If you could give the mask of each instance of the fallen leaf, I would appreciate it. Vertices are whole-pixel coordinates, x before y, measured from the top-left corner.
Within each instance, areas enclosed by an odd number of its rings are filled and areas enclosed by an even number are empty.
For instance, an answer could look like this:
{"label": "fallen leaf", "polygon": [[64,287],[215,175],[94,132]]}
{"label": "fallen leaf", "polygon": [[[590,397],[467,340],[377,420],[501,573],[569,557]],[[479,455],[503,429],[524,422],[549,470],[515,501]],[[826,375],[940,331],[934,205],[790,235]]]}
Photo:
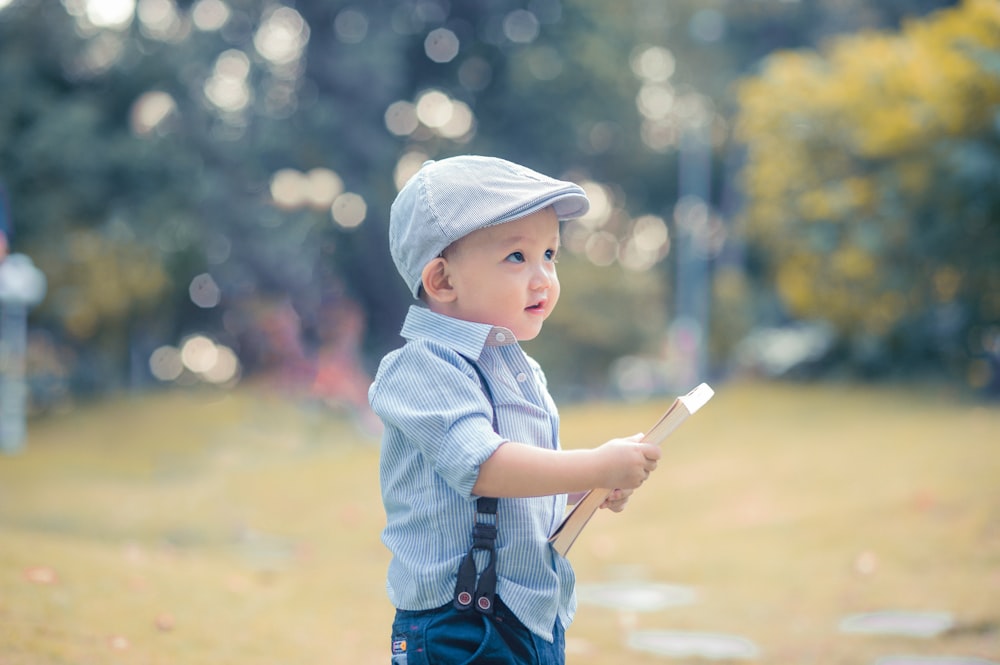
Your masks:
{"label": "fallen leaf", "polygon": [[865,575],[871,575],[875,573],[878,567],[878,558],[876,554],[869,550],[859,553],[854,562],[854,569],[858,574]]}
{"label": "fallen leaf", "polygon": [[155,624],[160,631],[167,632],[173,630],[175,626],[175,618],[169,613],[162,613],[156,617]]}
{"label": "fallen leaf", "polygon": [[56,573],[52,568],[41,566],[27,568],[24,572],[26,579],[32,583],[41,584],[55,584],[58,580]]}

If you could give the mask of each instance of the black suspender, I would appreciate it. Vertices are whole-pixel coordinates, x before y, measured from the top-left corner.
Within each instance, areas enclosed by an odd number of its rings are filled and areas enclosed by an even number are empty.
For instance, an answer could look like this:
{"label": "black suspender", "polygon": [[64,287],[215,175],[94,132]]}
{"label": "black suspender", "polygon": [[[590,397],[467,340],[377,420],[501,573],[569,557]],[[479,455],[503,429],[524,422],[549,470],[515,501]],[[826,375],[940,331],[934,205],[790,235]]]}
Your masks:
{"label": "black suspender", "polygon": [[[464,557],[459,567],[453,602],[454,607],[459,610],[466,610],[474,606],[477,612],[488,615],[492,615],[495,600],[496,580],[497,498],[482,497],[477,500],[472,537],[472,545]],[[479,376],[482,388],[493,410],[493,430],[498,431],[497,417],[490,389],[482,372],[475,362],[469,361]],[[477,549],[488,553],[488,563],[478,579],[474,554]]]}
{"label": "black suspender", "polygon": [[[475,609],[484,614],[492,614],[496,587],[496,548],[497,524],[479,520],[483,516],[493,516],[495,521],[498,498],[478,498],[471,548],[464,557],[459,567],[453,604],[457,610],[468,610],[475,600]],[[474,550],[482,550],[487,552],[489,557],[486,567],[476,580],[477,575]]]}

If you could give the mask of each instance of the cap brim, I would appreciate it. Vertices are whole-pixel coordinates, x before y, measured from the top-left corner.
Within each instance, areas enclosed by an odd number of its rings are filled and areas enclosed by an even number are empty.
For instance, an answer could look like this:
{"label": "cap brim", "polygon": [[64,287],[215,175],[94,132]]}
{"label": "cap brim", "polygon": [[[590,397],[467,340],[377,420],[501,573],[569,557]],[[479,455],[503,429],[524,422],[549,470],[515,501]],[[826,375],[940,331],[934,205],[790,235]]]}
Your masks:
{"label": "cap brim", "polygon": [[577,218],[586,214],[590,208],[590,203],[586,196],[575,193],[569,193],[558,197],[550,204],[553,208],[559,220],[568,220]]}

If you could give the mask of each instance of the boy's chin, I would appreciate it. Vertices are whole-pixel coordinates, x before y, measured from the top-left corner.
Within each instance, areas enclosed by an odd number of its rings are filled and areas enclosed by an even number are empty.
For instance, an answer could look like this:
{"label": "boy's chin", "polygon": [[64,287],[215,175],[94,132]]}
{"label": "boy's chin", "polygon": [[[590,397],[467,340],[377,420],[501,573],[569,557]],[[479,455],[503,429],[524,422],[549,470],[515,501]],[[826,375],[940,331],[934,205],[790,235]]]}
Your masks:
{"label": "boy's chin", "polygon": [[522,334],[514,334],[519,342],[530,341],[536,338],[540,333],[541,329],[531,331],[522,331]]}

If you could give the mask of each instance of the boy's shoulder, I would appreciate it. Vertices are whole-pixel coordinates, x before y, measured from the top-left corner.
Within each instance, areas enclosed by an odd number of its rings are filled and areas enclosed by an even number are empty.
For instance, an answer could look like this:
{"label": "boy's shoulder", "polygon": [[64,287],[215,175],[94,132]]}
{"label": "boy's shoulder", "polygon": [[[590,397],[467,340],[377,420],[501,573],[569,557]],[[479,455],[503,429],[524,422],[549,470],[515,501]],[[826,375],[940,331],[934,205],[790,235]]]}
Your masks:
{"label": "boy's shoulder", "polygon": [[400,374],[420,376],[432,372],[443,364],[450,365],[469,376],[475,376],[475,371],[470,360],[449,345],[441,341],[428,338],[410,339],[401,347],[386,354],[380,362],[375,379],[375,384]]}

